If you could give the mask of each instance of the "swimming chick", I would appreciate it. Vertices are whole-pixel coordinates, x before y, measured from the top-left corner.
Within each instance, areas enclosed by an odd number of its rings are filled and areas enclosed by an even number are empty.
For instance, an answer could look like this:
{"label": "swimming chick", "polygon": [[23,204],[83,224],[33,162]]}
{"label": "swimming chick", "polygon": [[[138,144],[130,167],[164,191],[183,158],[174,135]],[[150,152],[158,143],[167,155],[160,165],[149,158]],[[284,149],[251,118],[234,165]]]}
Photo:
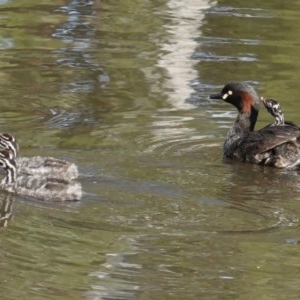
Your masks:
{"label": "swimming chick", "polygon": [[4,150],[0,152],[0,166],[4,169],[6,174],[0,183],[0,187],[4,190],[9,192],[23,195],[35,198],[46,201],[57,201],[80,200],[82,196],[82,191],[81,184],[77,182],[70,182],[62,179],[56,178],[47,177],[38,175],[33,175],[29,176],[27,175],[17,174],[17,169],[15,161],[12,154],[10,150]]}
{"label": "swimming chick", "polygon": [[285,123],[282,125],[267,126],[259,130],[254,131],[259,111],[260,104],[260,100],[254,88],[245,82],[232,82],[224,86],[221,93],[209,96],[212,99],[220,99],[235,106],[238,111],[238,115],[233,125],[230,129],[225,140],[223,148],[223,153],[225,157],[241,161],[280,168],[296,169],[300,169],[300,128],[292,123]]}
{"label": "swimming chick", "polygon": [[70,181],[78,177],[78,169],[76,165],[68,161],[52,157],[32,156],[34,157],[18,157],[19,151],[19,146],[15,137],[8,133],[0,134],[0,145],[5,149],[11,151],[16,162],[17,170],[18,174],[24,173],[30,175],[37,175],[48,176],[54,178],[59,178]]}

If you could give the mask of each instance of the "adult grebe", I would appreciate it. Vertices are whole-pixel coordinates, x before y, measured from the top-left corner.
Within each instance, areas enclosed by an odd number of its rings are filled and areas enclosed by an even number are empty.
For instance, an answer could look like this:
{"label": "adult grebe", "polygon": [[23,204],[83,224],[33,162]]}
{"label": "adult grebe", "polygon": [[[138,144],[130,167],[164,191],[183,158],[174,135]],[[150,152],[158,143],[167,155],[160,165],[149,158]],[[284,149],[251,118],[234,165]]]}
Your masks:
{"label": "adult grebe", "polygon": [[299,127],[292,124],[286,124],[278,126],[268,126],[254,132],[255,125],[259,112],[260,100],[253,87],[246,83],[242,82],[234,82],[226,84],[220,93],[209,97],[212,99],[221,99],[231,104],[236,107],[238,111],[238,115],[233,125],[229,131],[225,140],[223,148],[223,153],[225,157],[246,162],[281,168],[287,168],[300,169],[300,131]]}

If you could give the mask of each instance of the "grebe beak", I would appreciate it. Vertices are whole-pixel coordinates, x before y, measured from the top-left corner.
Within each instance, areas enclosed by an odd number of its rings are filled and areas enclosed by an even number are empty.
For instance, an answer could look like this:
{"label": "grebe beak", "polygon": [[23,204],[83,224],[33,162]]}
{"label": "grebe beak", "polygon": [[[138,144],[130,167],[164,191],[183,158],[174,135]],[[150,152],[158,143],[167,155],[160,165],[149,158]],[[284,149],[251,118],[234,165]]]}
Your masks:
{"label": "grebe beak", "polygon": [[218,94],[214,94],[209,96],[210,99],[224,99],[223,96],[224,95],[220,93]]}

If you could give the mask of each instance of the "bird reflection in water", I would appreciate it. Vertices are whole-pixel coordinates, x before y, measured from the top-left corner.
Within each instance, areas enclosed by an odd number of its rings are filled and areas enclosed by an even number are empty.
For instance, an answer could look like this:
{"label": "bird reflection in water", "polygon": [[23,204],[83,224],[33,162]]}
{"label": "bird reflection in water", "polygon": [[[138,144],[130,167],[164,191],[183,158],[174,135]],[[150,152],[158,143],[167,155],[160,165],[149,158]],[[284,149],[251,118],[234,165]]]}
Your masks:
{"label": "bird reflection in water", "polygon": [[6,228],[7,227],[9,222],[12,218],[13,214],[13,208],[14,204],[15,196],[10,193],[7,193],[2,203],[2,205],[0,211],[0,227]]}

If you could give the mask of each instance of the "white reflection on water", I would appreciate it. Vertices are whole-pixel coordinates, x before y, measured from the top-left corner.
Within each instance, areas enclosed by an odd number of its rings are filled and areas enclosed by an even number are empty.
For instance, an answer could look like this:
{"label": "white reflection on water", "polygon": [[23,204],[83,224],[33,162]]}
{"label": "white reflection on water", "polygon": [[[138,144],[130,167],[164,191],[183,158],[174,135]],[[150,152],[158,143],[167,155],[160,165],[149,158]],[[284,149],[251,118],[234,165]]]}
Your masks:
{"label": "white reflection on water", "polygon": [[125,262],[124,261],[125,256],[135,254],[133,253],[108,253],[106,256],[106,261],[102,265],[105,271],[98,271],[90,273],[89,276],[95,277],[99,279],[99,283],[92,286],[90,291],[85,294],[86,298],[90,300],[111,299],[133,299],[137,290],[138,291],[142,288],[137,283],[129,281],[123,278],[131,275],[133,277],[137,276],[140,269],[142,269],[142,266],[138,264],[133,264]]}
{"label": "white reflection on water", "polygon": [[[164,23],[162,31],[151,37],[159,49],[158,60],[155,67],[163,73],[163,77],[160,81],[157,75],[153,75],[153,70],[144,68],[145,75],[150,79],[156,78],[156,83],[152,84],[151,89],[152,93],[157,93],[160,97],[164,95],[172,106],[168,109],[164,108],[160,110],[158,115],[153,115],[152,131],[153,135],[148,151],[156,150],[160,148],[166,151],[178,152],[195,150],[198,146],[199,142],[203,137],[196,133],[194,129],[190,127],[193,117],[186,117],[181,114],[178,116],[168,116],[168,112],[180,110],[190,110],[196,107],[187,101],[196,93],[193,87],[193,81],[198,78],[198,72],[195,67],[197,61],[192,58],[199,44],[197,41],[201,35],[201,25],[206,11],[214,2],[203,0],[196,1],[192,0],[183,1],[175,0],[170,0],[166,3],[167,7],[164,11],[160,9],[156,13],[164,19]],[[201,143],[210,144],[209,140]]]}
{"label": "white reflection on water", "polygon": [[164,12],[169,19],[168,24],[164,25],[164,29],[168,32],[168,36],[159,46],[161,54],[157,63],[157,66],[166,70],[167,74],[163,87],[167,94],[169,102],[177,109],[190,109],[195,107],[185,101],[195,92],[191,85],[191,81],[198,77],[198,73],[195,68],[196,61],[191,59],[195,50],[198,45],[196,40],[201,34],[200,28],[204,15],[204,10],[213,5],[213,2],[206,0],[202,0],[198,1],[192,0],[181,1],[177,0],[170,0],[167,4],[169,10]]}

